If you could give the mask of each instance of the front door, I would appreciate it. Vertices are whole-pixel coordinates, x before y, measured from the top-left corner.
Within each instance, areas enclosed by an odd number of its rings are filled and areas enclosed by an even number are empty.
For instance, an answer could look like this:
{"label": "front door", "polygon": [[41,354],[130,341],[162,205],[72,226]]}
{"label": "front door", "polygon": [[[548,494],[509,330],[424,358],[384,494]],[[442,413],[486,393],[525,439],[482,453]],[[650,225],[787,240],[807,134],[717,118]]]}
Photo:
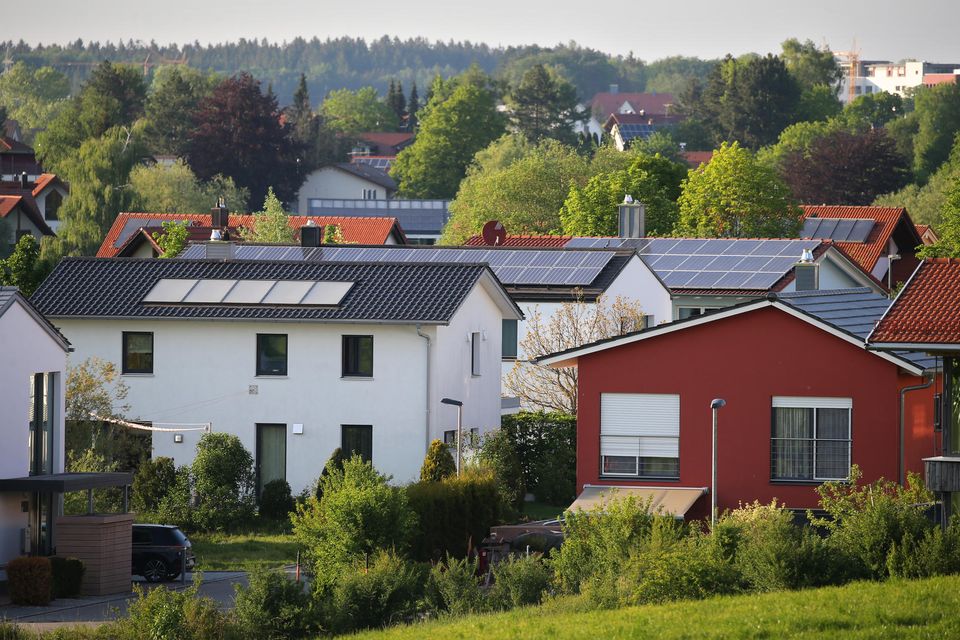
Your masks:
{"label": "front door", "polygon": [[286,424],[256,424],[256,459],[257,497],[261,495],[263,487],[272,480],[281,479],[286,480]]}

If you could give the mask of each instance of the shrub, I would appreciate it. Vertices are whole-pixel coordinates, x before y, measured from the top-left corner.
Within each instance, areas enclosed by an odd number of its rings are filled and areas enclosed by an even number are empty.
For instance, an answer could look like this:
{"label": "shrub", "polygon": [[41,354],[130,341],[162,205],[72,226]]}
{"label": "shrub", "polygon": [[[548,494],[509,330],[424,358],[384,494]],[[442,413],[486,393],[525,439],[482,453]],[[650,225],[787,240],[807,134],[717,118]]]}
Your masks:
{"label": "shrub", "polygon": [[687,599],[700,599],[716,595],[736,593],[741,590],[741,576],[732,563],[724,556],[723,549],[714,543],[712,539],[695,531],[687,535],[681,535],[680,526],[671,529],[667,527],[655,527],[653,531],[662,530],[666,535],[653,535],[648,543],[637,549],[623,568],[617,583],[618,598],[617,605],[627,606]]}
{"label": "shrub", "polygon": [[260,500],[260,515],[271,520],[282,521],[288,521],[290,513],[295,509],[295,502],[291,494],[290,486],[285,479],[275,479],[264,485]]}
{"label": "shrub", "polygon": [[435,563],[431,569],[425,590],[425,601],[428,610],[435,613],[447,613],[454,616],[460,616],[481,611],[484,607],[484,597],[477,574],[478,562],[469,558],[457,559],[448,556],[445,563]]}
{"label": "shrub", "polygon": [[504,516],[511,515],[522,509],[526,490],[524,483],[520,459],[515,448],[506,431],[500,429],[483,436],[478,456],[479,462],[483,465],[493,470],[499,489],[500,499],[504,509]]}
{"label": "shrub", "polygon": [[436,439],[431,442],[423,463],[420,474],[420,478],[421,482],[439,482],[448,477],[456,475],[456,467],[455,462],[447,446],[440,439]]}
{"label": "shrub", "polygon": [[512,443],[517,454],[526,491],[533,492],[538,500],[551,504],[565,505],[575,497],[576,479],[576,416],[558,412],[521,412],[516,414],[503,416],[501,429]]}
{"label": "shrub", "polygon": [[922,537],[916,540],[906,535],[901,542],[893,546],[887,560],[887,565],[890,575],[895,577],[915,579],[955,573],[960,573],[960,517],[954,516],[945,532],[939,526],[926,531]]}
{"label": "shrub", "polygon": [[457,557],[464,557],[471,547],[476,547],[488,534],[490,527],[501,521],[499,491],[495,476],[491,471],[483,469],[465,469],[461,477],[451,477],[439,482],[420,482],[409,485],[406,489],[410,506],[416,514],[421,527],[411,541],[411,555],[418,560],[438,560],[448,554]]}
{"label": "shrub", "polygon": [[17,557],[10,561],[6,567],[9,594],[12,602],[19,605],[46,606],[51,601],[51,565],[49,559],[44,557]]}
{"label": "shrub", "polygon": [[304,591],[303,584],[294,582],[281,573],[259,570],[250,573],[247,587],[236,585],[236,593],[234,613],[238,622],[248,636],[262,638],[266,640],[281,640],[304,637],[319,630],[309,596]]}
{"label": "shrub", "polygon": [[154,512],[159,510],[161,502],[174,488],[176,481],[176,470],[173,459],[168,457],[160,457],[153,460],[146,460],[141,463],[133,479],[132,492],[132,507],[137,513]]}
{"label": "shrub", "polygon": [[342,471],[345,460],[341,448],[337,447],[332,453],[321,472],[320,476],[317,480],[315,488],[315,494],[318,500],[322,497],[322,493],[323,479],[327,477],[334,470]]}
{"label": "shrub", "polygon": [[328,619],[332,628],[340,634],[367,628],[377,628],[407,620],[415,613],[417,603],[423,593],[424,571],[420,566],[405,561],[392,550],[381,550],[374,554],[368,568],[363,562],[355,565],[354,570],[345,572],[333,586]]}
{"label": "shrub", "polygon": [[173,486],[167,494],[161,499],[157,509],[156,516],[157,521],[167,524],[174,524],[184,529],[189,530],[196,528],[196,522],[194,517],[192,487],[192,475],[189,467],[182,466],[175,471]]}
{"label": "shrub", "polygon": [[802,532],[793,522],[792,513],[774,503],[763,505],[757,502],[735,510],[724,519],[739,529],[740,537],[736,555],[736,565],[752,588],[759,591],[770,591],[797,588],[805,582],[804,574],[806,567],[802,554],[803,549],[801,544]]}
{"label": "shrub", "polygon": [[109,631],[107,636],[114,640],[232,640],[245,637],[219,609],[215,600],[197,595],[200,583],[196,581],[192,587],[182,591],[173,591],[161,586],[145,592],[138,584],[134,588],[138,598],[128,606],[128,616],[119,620]]}
{"label": "shrub", "polygon": [[51,573],[52,597],[57,598],[76,596],[80,593],[83,575],[86,571],[82,561],[76,558],[67,558],[54,556],[49,558]]}
{"label": "shrub", "polygon": [[205,433],[197,445],[197,452],[192,467],[193,485],[196,495],[194,514],[197,527],[207,530],[224,530],[251,519],[255,511],[253,457],[244,447],[237,436],[225,433]]}
{"label": "shrub", "polygon": [[831,544],[856,562],[854,569],[865,577],[882,578],[889,574],[887,560],[895,544],[908,540],[919,541],[933,526],[924,513],[927,505],[933,500],[932,494],[923,487],[923,482],[917,474],[909,474],[907,488],[882,479],[868,485],[860,485],[858,481],[861,475],[857,467],[853,465],[849,482],[829,482],[817,487],[821,506],[828,516],[824,518],[811,518],[811,522],[829,532]]}
{"label": "shrub", "polygon": [[652,526],[657,519],[672,518],[649,513],[650,500],[640,501],[633,497],[607,501],[590,511],[567,512],[563,525],[564,543],[552,557],[556,583],[560,590],[569,594],[577,593],[590,582],[617,575],[623,564],[629,557],[632,549],[650,536]]}
{"label": "shrub", "polygon": [[416,527],[416,514],[410,509],[406,491],[387,485],[389,478],[378,473],[370,464],[356,456],[344,463],[343,470],[332,469],[328,476],[321,478],[322,499],[312,497],[291,516],[294,535],[314,566],[314,585],[320,591],[325,591],[333,584],[341,571],[379,550],[394,549],[401,553],[405,550]]}
{"label": "shrub", "polygon": [[492,608],[504,610],[522,606],[540,604],[550,584],[552,576],[549,567],[538,554],[534,554],[527,556],[517,556],[503,560],[493,567],[494,584],[488,595]]}

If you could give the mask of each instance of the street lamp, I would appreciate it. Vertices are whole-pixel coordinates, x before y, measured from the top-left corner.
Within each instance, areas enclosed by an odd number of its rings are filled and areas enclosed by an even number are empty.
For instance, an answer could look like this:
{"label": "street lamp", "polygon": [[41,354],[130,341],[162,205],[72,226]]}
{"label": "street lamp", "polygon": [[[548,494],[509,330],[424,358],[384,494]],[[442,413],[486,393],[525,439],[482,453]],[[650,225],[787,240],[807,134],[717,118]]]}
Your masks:
{"label": "street lamp", "polygon": [[462,422],[462,410],[463,402],[449,398],[442,398],[441,403],[458,407],[457,408],[457,418],[456,441],[456,468],[457,476],[460,477],[461,465],[461,453],[462,449],[461,444]]}
{"label": "street lamp", "polygon": [[726,405],[725,399],[716,398],[711,401],[710,406],[712,413],[712,465],[711,496],[711,532],[715,531],[717,511],[717,495],[716,491],[717,483],[717,436],[718,410]]}

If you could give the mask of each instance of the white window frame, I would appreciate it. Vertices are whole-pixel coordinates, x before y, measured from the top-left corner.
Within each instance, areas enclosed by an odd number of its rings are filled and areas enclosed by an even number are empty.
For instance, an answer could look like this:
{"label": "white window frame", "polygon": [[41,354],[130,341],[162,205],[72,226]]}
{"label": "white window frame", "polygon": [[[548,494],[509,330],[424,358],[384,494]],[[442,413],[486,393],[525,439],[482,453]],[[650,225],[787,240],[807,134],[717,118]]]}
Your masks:
{"label": "white window frame", "polygon": [[[770,438],[771,442],[770,471],[771,480],[784,483],[797,482],[813,482],[844,481],[849,479],[849,475],[852,464],[852,411],[853,405],[852,398],[826,397],[807,397],[773,396],[771,406],[771,427]],[[810,442],[812,446],[811,477],[805,478],[774,477],[775,467],[773,452],[774,442],[781,440]],[[774,438],[776,408],[797,408],[814,409],[813,438]],[[817,475],[817,445],[819,441],[828,442],[845,442],[847,446],[847,475],[843,477],[826,477]],[[818,409],[847,409],[847,439],[825,438],[819,438]]]}
{"label": "white window frame", "polygon": [[[601,397],[600,444],[600,475],[607,477],[665,479],[679,479],[680,395],[674,394],[602,393]],[[641,473],[640,460],[645,458],[677,459],[677,472],[668,474]],[[634,460],[633,472],[605,471],[605,458],[630,458]],[[672,455],[643,455],[645,447],[655,450],[669,449]],[[623,453],[603,453],[622,448]],[[623,455],[634,448],[637,453],[630,455]],[[609,417],[609,422],[603,418],[605,414]],[[659,415],[650,415],[653,411]]]}

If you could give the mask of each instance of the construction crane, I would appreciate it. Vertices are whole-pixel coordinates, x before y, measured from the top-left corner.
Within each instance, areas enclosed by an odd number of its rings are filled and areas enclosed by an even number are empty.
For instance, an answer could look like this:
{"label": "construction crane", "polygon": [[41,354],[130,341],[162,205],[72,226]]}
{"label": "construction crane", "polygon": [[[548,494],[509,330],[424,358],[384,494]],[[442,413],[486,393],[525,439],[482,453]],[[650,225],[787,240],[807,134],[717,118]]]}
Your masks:
{"label": "construction crane", "polygon": [[148,53],[143,63],[143,70],[144,76],[149,75],[149,68],[166,65],[187,65],[187,58],[184,53],[179,59],[172,59],[161,57],[155,62],[151,62],[151,57],[152,53]]}
{"label": "construction crane", "polygon": [[847,102],[850,103],[854,101],[856,97],[856,79],[860,74],[860,52],[855,39],[851,50],[834,52],[834,54],[840,61],[841,65],[846,67],[846,73],[848,80],[848,98]]}

